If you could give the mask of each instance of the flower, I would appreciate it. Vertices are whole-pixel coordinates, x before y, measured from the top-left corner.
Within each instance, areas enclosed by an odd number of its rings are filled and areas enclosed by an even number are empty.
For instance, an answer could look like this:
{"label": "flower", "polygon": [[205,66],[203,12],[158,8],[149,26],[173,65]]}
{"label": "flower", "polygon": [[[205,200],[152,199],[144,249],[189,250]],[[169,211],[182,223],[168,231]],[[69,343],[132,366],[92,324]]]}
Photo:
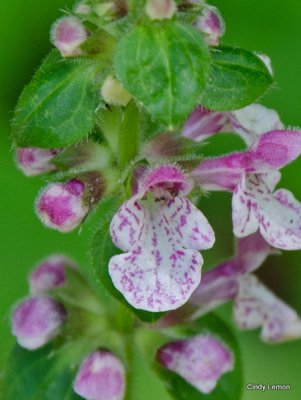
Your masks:
{"label": "flower", "polygon": [[83,25],[79,19],[73,16],[68,16],[59,19],[54,23],[51,29],[51,41],[55,47],[57,47],[63,57],[76,56],[82,54],[80,46],[88,37],[88,33]]}
{"label": "flower", "polygon": [[59,333],[59,329],[66,319],[66,312],[62,305],[56,302],[52,299],[48,297],[33,297],[27,299],[19,304],[13,311],[11,319],[12,323],[12,333],[17,339],[19,345],[27,349],[32,350],[38,349],[50,341]]}
{"label": "flower", "polygon": [[253,275],[248,275],[238,278],[238,292],[235,298],[234,313],[234,319],[239,328],[243,330],[255,329],[261,326],[261,339],[266,342],[275,343],[296,339],[301,337],[301,319],[295,311],[282,301],[273,293],[268,289]]}
{"label": "flower", "polygon": [[212,6],[206,6],[203,11],[202,15],[197,18],[195,24],[196,28],[203,32],[207,43],[210,46],[218,45],[220,37],[225,33],[225,25],[223,20],[217,8]]}
{"label": "flower", "polygon": [[[261,336],[262,340],[268,342],[279,342],[296,338],[301,336],[301,320],[295,311],[282,301],[268,289],[252,274],[265,260],[269,254],[272,254],[272,250],[269,244],[263,239],[259,233],[238,240],[237,253],[235,257],[222,263],[216,267],[206,272],[203,276],[202,281],[189,300],[189,304],[194,307],[193,314],[193,318],[203,315],[225,302],[230,300],[234,301],[234,320],[240,329],[246,330],[262,327]],[[169,316],[168,323],[177,320],[176,316]]]}
{"label": "flower", "polygon": [[62,255],[53,255],[48,257],[37,265],[33,270],[30,275],[29,280],[30,291],[32,295],[41,295],[49,290],[59,287],[63,286],[66,280],[65,273],[65,268],[75,268],[76,266],[74,262],[68,258]]}
{"label": "flower", "polygon": [[53,171],[57,167],[51,162],[54,157],[62,151],[62,149],[52,148],[54,149],[29,148],[17,148],[17,157],[16,161],[18,166],[26,176],[33,176]]}
{"label": "flower", "polygon": [[193,140],[200,142],[219,132],[231,132],[232,130],[241,136],[246,143],[248,145],[252,144],[257,137],[266,132],[284,128],[277,113],[273,110],[256,103],[254,103],[242,109],[230,112],[218,112],[207,109],[201,106],[196,107],[194,111],[189,116],[182,130],[182,135]]}
{"label": "flower", "polygon": [[163,367],[176,373],[201,392],[206,394],[212,392],[216,386],[219,378],[225,373],[232,370],[234,365],[233,355],[219,339],[206,335],[199,335],[185,340],[180,340],[169,343],[159,349],[157,356],[157,360]]}
{"label": "flower", "polygon": [[226,301],[234,299],[238,290],[238,284],[237,279],[241,276],[252,272],[261,266],[271,252],[271,247],[262,237],[258,232],[245,238],[239,239],[237,243],[237,248],[235,257],[229,260],[224,261],[216,267],[204,273],[202,278],[202,282],[189,299],[189,303],[198,307],[197,316],[204,314],[215,308]]}
{"label": "flower", "polygon": [[171,165],[163,165],[145,172],[138,182],[138,189],[134,196],[128,200],[121,206],[111,222],[110,231],[111,237],[115,245],[127,253],[113,256],[109,263],[109,272],[115,286],[124,296],[131,305],[137,308],[155,312],[176,309],[186,302],[200,281],[203,260],[198,250],[211,248],[214,243],[214,232],[203,214],[184,196],[192,190],[192,184],[178,167]]}
{"label": "flower", "polygon": [[37,214],[44,225],[62,232],[68,232],[76,228],[82,221],[88,212],[89,208],[84,203],[84,196],[85,184],[77,179],[73,179],[64,183],[52,183],[43,189],[37,200],[36,207]]}
{"label": "flower", "polygon": [[273,191],[280,178],[278,170],[298,157],[301,151],[301,131],[275,130],[259,136],[248,150],[210,159],[205,160],[191,172],[195,180],[204,190],[226,190],[234,192],[232,200],[232,214],[234,234],[238,237],[244,237],[259,230],[262,235],[272,246],[283,249],[290,250],[301,248],[301,205],[290,192],[284,189]]}
{"label": "flower", "polygon": [[99,350],[88,355],[81,364],[77,373],[73,386],[74,392],[88,400],[123,400],[125,393],[125,370],[123,365],[119,359],[112,353],[106,350]]}

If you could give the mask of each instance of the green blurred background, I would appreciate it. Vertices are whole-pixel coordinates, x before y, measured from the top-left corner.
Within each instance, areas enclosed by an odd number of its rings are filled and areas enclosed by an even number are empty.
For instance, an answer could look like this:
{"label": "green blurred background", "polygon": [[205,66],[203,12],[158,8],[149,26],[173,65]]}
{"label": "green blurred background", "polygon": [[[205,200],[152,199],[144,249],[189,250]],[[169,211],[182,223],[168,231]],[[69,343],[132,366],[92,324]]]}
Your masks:
{"label": "green blurred background", "polygon": [[[0,30],[1,54],[0,77],[1,81],[0,116],[1,135],[0,140],[0,173],[1,177],[0,224],[0,262],[1,268],[0,287],[0,362],[3,360],[14,341],[9,333],[9,312],[12,304],[19,298],[26,295],[27,287],[26,280],[29,269],[37,261],[52,252],[66,252],[78,260],[92,280],[93,275],[89,269],[88,248],[91,227],[84,227],[81,233],[63,235],[43,228],[35,216],[33,210],[33,203],[43,181],[39,178],[27,179],[14,166],[9,126],[13,107],[22,88],[30,79],[35,69],[49,49],[49,26],[61,14],[60,10],[71,6],[71,1],[55,0],[46,3],[36,0],[2,0],[1,5],[1,19]],[[301,0],[275,0],[267,2],[260,0],[217,0],[213,3],[219,7],[226,21],[227,31],[224,42],[269,54],[272,58],[276,83],[274,89],[262,98],[262,103],[278,110],[285,124],[292,126],[301,126]],[[292,390],[287,392],[255,392],[244,390],[243,400],[264,399],[301,400],[301,341],[273,346],[264,345],[259,341],[257,332],[237,333],[241,346],[245,368],[245,383],[291,384]],[[287,253],[270,259],[261,269],[259,274],[266,283],[301,314],[301,251]],[[215,194],[202,201],[202,208],[217,232],[217,244],[214,252],[204,253],[208,265],[232,253],[232,243],[227,241],[231,233],[230,196],[226,194]],[[161,386],[155,384],[143,368],[137,374],[136,385],[143,400],[168,399]],[[301,199],[301,158],[283,170],[282,185],[294,192],[297,198]],[[231,311],[228,305],[218,311],[226,319],[230,319]],[[216,147],[223,152],[223,140],[216,138]]]}

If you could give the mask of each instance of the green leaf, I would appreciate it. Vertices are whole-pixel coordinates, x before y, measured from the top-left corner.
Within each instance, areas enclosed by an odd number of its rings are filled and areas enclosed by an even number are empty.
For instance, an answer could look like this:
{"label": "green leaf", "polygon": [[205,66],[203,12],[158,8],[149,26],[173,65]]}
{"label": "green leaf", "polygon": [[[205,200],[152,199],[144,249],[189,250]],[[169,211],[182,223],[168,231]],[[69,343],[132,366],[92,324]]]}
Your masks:
{"label": "green leaf", "polygon": [[98,96],[97,73],[100,69],[100,65],[96,60],[81,58],[70,60],[62,60],[57,51],[53,50],[47,57],[29,84],[23,91],[18,102],[15,112],[13,124],[13,134],[18,147],[63,147],[75,143],[89,134],[94,125],[96,116],[95,111],[99,102]]}
{"label": "green leaf", "polygon": [[242,108],[253,102],[266,91],[273,81],[272,77],[264,63],[253,53],[243,49],[224,46],[212,48],[211,53],[213,61],[209,75],[208,81],[199,99],[201,104],[205,107],[214,110],[221,111],[225,111]]}
{"label": "green leaf", "polygon": [[[189,324],[176,327],[161,332],[149,332],[145,330],[139,333],[139,344],[143,349],[152,367],[163,381],[167,389],[175,400],[240,400],[241,396],[243,381],[241,360],[240,353],[236,339],[228,326],[220,319],[213,314],[209,314]],[[216,388],[210,394],[203,394],[191,385],[177,374],[162,367],[155,360],[158,349],[166,343],[181,339],[186,339],[199,334],[209,334],[219,339],[226,344],[234,356],[234,370],[224,374],[219,380]]]}
{"label": "green leaf", "polygon": [[51,352],[52,348],[48,346],[36,351],[28,351],[16,345],[9,358],[6,367],[4,378],[4,391],[2,400],[51,400],[58,399],[71,400],[82,399],[72,390],[72,385],[75,375],[75,370],[68,365],[68,361],[57,357]]}
{"label": "green leaf", "polygon": [[112,282],[108,269],[109,261],[114,255],[123,253],[122,251],[115,247],[111,239],[109,231],[110,219],[117,210],[119,204],[117,200],[112,198],[111,203],[110,213],[102,216],[102,217],[98,222],[97,230],[93,237],[91,247],[91,255],[94,271],[96,276],[99,281],[110,294],[124,305],[136,315],[140,319],[146,322],[153,322],[159,319],[164,313],[153,313],[136,309],[127,303],[127,302],[123,296],[115,287]]}
{"label": "green leaf", "polygon": [[138,101],[142,103],[151,115],[159,121],[170,127],[182,121],[194,107],[205,84],[209,67],[210,57],[201,33],[192,27],[178,22],[165,20],[148,26],[142,25],[135,28],[122,39],[118,45],[115,57],[115,70],[117,77],[123,85]]}

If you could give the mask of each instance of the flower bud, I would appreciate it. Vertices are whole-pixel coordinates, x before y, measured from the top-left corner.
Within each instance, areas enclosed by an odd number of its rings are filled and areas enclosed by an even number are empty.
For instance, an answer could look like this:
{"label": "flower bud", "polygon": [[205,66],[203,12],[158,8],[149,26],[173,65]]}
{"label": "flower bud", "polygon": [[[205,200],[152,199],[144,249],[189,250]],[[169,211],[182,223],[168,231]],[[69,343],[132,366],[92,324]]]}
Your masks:
{"label": "flower bud", "polygon": [[150,19],[155,19],[159,20],[164,19],[168,19],[172,18],[174,14],[177,10],[177,8],[176,4],[174,0],[148,0],[145,7],[145,11],[147,15]]}
{"label": "flower bud", "polygon": [[38,265],[34,268],[30,275],[29,279],[30,293],[33,295],[41,295],[47,291],[64,285],[66,280],[65,275],[65,268],[75,268],[76,266],[74,262],[70,259],[62,255],[52,255],[44,260]]}
{"label": "flower bud", "polygon": [[198,29],[205,34],[205,39],[208,45],[213,46],[219,44],[219,39],[223,35],[225,31],[225,27],[224,22],[217,8],[209,6],[204,9],[202,16],[198,17],[195,24],[197,29]]}
{"label": "flower bud", "polygon": [[55,148],[52,149],[32,148],[17,148],[17,164],[18,166],[26,176],[33,176],[52,171],[56,168],[54,164],[51,163],[51,160],[58,154],[63,150]]}
{"label": "flower bud", "polygon": [[108,76],[103,83],[102,87],[101,88],[101,95],[105,102],[112,105],[121,106],[126,106],[129,102],[131,100],[131,96],[121,85],[117,80],[110,76]]}
{"label": "flower bud", "polygon": [[74,391],[79,395],[88,400],[121,400],[124,398],[125,390],[125,370],[120,360],[109,351],[101,350],[92,353],[85,358],[80,367],[75,379],[73,386]]}
{"label": "flower bud", "polygon": [[17,339],[18,344],[23,347],[30,350],[34,350],[41,347],[55,337],[58,333],[61,326],[64,322],[66,317],[66,312],[62,305],[56,302],[52,299],[48,297],[34,297],[26,300],[18,305],[14,310],[11,317],[12,325],[12,333]]}
{"label": "flower bud", "polygon": [[57,47],[63,57],[67,57],[80,55],[82,52],[79,46],[87,39],[88,33],[78,18],[71,16],[61,18],[54,23],[51,29],[51,41],[55,47]]}
{"label": "flower bud", "polygon": [[184,340],[180,340],[169,343],[159,349],[157,356],[157,361],[166,369],[173,371],[179,375],[189,383],[203,393],[211,393],[216,386],[218,379],[225,373],[233,369],[233,357],[230,351],[217,339],[207,335],[200,335]]}
{"label": "flower bud", "polygon": [[76,228],[82,221],[88,212],[89,208],[84,202],[85,184],[77,179],[73,179],[64,183],[53,183],[49,185],[44,189],[42,191],[37,200],[36,207],[37,214],[44,225],[62,232],[68,232]]}
{"label": "flower bud", "polygon": [[73,10],[74,12],[75,13],[81,15],[88,15],[93,12],[91,6],[84,1],[81,1],[75,5]]}

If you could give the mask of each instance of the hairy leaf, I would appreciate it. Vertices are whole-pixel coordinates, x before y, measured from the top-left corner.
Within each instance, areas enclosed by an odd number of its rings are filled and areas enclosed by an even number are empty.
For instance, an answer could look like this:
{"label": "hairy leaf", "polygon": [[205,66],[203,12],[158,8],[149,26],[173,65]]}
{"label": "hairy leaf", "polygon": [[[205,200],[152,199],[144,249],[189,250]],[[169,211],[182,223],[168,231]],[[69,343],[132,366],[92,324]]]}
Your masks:
{"label": "hairy leaf", "polygon": [[272,77],[264,63],[253,53],[243,49],[224,46],[212,48],[211,53],[213,61],[212,63],[208,81],[199,99],[201,104],[207,108],[219,111],[225,111],[242,108],[253,102],[266,91],[273,81]]}
{"label": "hairy leaf", "polygon": [[115,69],[117,77],[123,85],[138,101],[142,103],[151,115],[159,121],[170,127],[182,121],[193,108],[205,84],[210,61],[209,53],[204,43],[201,33],[192,27],[173,21],[163,21],[148,26],[142,25],[136,27],[121,40],[117,47],[115,59]]}
{"label": "hairy leaf", "polygon": [[39,147],[43,148],[62,147],[72,144],[87,136],[94,126],[95,118],[95,110],[98,104],[97,75],[101,65],[95,60],[82,58],[70,60],[62,60],[57,51],[53,50],[47,57],[29,84],[23,91],[18,102],[15,112],[13,124],[13,134],[18,147]]}

